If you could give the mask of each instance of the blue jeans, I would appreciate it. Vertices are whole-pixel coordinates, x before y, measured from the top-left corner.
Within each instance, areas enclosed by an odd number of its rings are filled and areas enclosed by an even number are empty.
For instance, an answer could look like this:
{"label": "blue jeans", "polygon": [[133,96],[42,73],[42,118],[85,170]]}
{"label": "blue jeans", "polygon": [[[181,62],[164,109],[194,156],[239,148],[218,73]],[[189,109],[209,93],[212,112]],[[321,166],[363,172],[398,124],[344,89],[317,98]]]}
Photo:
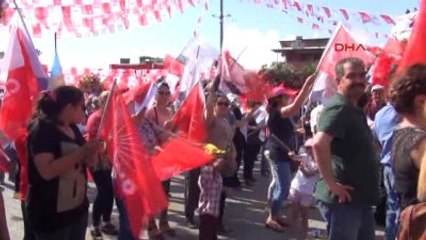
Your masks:
{"label": "blue jeans", "polygon": [[373,207],[372,206],[332,203],[326,203],[318,200],[318,207],[323,217],[327,223],[328,240],[375,240],[375,224]]}
{"label": "blue jeans", "polygon": [[87,212],[84,214],[73,224],[62,228],[47,232],[34,232],[35,239],[38,240],[59,240],[57,239],[66,240],[84,240],[86,237],[86,233],[88,221],[88,214]]}
{"label": "blue jeans", "polygon": [[289,191],[291,180],[291,169],[290,162],[282,159],[282,155],[279,151],[271,150],[265,150],[265,156],[269,163],[271,171],[272,176],[272,180],[268,189],[268,200],[271,201],[270,212],[270,216],[279,216],[282,205],[283,200],[287,198]]}
{"label": "blue jeans", "polygon": [[135,238],[132,233],[130,223],[128,219],[127,210],[124,201],[118,197],[116,197],[116,203],[119,213],[119,224],[120,226],[118,236],[118,240],[136,240],[139,238]]}
{"label": "blue jeans", "polygon": [[268,162],[265,156],[265,152],[266,150],[264,144],[261,148],[260,152],[261,157],[260,164],[260,170],[262,175],[265,175],[269,173]]}
{"label": "blue jeans", "polygon": [[386,190],[387,197],[386,202],[386,221],[385,240],[395,240],[397,235],[399,223],[400,209],[400,204],[399,199],[395,191],[394,184],[394,175],[391,166],[385,164],[383,172],[384,183]]}

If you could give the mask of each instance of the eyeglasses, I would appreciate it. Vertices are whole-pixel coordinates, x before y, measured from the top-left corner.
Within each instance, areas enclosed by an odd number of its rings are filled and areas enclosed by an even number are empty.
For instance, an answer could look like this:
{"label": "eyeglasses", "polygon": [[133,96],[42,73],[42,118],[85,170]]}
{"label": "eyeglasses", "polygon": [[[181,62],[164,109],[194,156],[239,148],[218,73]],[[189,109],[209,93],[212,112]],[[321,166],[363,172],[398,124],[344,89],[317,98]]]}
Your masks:
{"label": "eyeglasses", "polygon": [[227,102],[217,102],[216,104],[219,106],[229,107],[230,104]]}
{"label": "eyeglasses", "polygon": [[172,93],[169,91],[158,91],[158,94],[163,96],[165,95],[169,95]]}

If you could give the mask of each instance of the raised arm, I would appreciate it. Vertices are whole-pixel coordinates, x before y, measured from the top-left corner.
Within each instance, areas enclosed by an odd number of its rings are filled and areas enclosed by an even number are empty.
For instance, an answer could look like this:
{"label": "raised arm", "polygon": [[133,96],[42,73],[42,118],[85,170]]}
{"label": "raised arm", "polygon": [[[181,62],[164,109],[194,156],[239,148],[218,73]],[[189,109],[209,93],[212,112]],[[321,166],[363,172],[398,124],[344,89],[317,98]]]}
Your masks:
{"label": "raised arm", "polygon": [[217,99],[217,95],[215,91],[210,91],[210,92],[207,97],[206,102],[206,106],[204,114],[206,122],[206,125],[209,126],[211,125],[214,119],[214,107],[216,103]]}
{"label": "raised arm", "polygon": [[280,111],[282,117],[284,118],[288,118],[293,116],[297,114],[302,106],[306,101],[311,91],[316,78],[316,74],[314,73],[307,78],[302,88],[296,97],[294,101],[290,104],[281,108]]}

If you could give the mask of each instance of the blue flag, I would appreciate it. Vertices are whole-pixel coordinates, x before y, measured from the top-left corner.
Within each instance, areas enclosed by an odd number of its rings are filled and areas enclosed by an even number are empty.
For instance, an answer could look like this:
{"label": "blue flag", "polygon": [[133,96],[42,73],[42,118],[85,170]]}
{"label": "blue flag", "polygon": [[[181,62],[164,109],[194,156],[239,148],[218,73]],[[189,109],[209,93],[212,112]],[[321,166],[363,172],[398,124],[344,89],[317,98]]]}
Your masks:
{"label": "blue flag", "polygon": [[49,87],[50,89],[58,86],[65,85],[64,76],[63,78],[62,67],[59,58],[57,50],[55,48],[55,54],[50,76],[49,81]]}

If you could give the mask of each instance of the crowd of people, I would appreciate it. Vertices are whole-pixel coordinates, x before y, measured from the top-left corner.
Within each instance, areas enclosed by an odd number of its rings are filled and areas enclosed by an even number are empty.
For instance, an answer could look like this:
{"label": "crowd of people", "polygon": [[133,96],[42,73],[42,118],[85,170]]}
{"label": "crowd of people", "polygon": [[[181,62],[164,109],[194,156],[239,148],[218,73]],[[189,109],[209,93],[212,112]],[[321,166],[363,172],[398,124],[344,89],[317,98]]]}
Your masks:
{"label": "crowd of people", "polygon": [[[265,103],[253,101],[241,104],[237,96],[218,91],[215,81],[205,82],[204,86],[206,100],[203,114],[206,125],[207,141],[225,152],[206,165],[185,173],[185,216],[188,228],[199,229],[199,240],[215,240],[218,234],[230,232],[223,220],[229,188],[240,188],[243,183],[249,187],[256,183],[253,173],[254,163],[259,156],[262,175],[272,177],[265,200],[269,211],[264,226],[276,232],[290,231],[294,238],[301,232],[303,239],[308,238],[308,208],[317,206],[327,225],[328,240],[350,239],[359,240],[375,239],[375,227],[381,218],[386,227],[385,239],[404,239],[400,217],[406,208],[426,201],[426,65],[415,64],[392,80],[389,87],[368,84],[365,64],[358,58],[344,58],[335,65],[337,93],[324,104],[307,104],[316,76],[309,76],[296,96],[279,87],[270,92]],[[99,130],[105,104],[111,93],[106,91],[90,98],[79,89],[71,86],[62,86],[42,93],[35,113],[27,128],[13,144],[17,154],[19,170],[15,179],[17,198],[21,200],[25,240],[85,239],[89,215],[89,203],[87,195],[88,171],[96,184],[97,194],[92,206],[90,233],[93,239],[101,239],[104,234],[117,235],[120,240],[136,239],[131,230],[125,204],[115,183],[111,160],[106,153],[105,140]],[[162,80],[159,85],[153,106],[134,113],[133,120],[148,155],[155,155],[175,131],[172,120],[175,110],[170,87]],[[155,218],[150,219],[147,230],[150,239],[164,239],[164,235],[175,236],[177,232],[169,225],[167,208],[158,215],[158,225]],[[0,239],[9,239],[3,197],[0,193]],[[110,223],[114,200],[119,212],[119,226]],[[291,216],[282,216],[283,203],[287,199],[291,204]],[[163,182],[165,195],[170,195],[170,179]],[[243,163],[242,180],[238,173]],[[198,209],[198,222],[195,216]]]}

